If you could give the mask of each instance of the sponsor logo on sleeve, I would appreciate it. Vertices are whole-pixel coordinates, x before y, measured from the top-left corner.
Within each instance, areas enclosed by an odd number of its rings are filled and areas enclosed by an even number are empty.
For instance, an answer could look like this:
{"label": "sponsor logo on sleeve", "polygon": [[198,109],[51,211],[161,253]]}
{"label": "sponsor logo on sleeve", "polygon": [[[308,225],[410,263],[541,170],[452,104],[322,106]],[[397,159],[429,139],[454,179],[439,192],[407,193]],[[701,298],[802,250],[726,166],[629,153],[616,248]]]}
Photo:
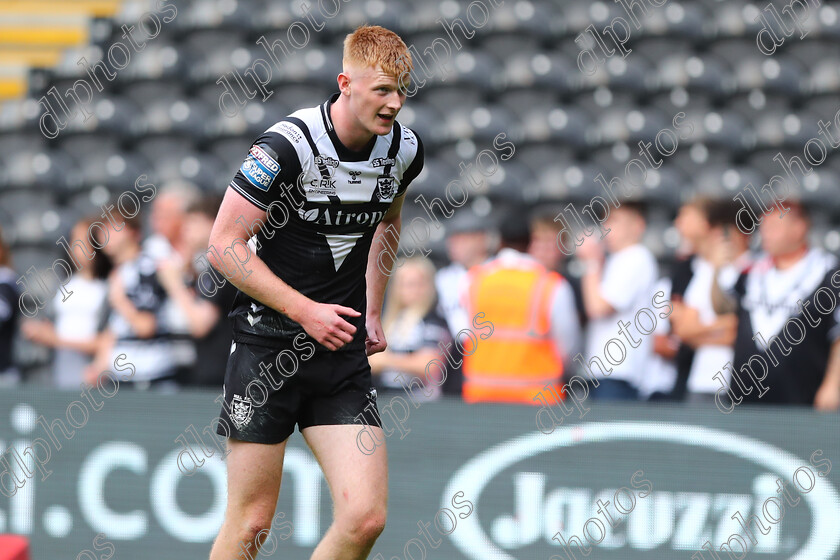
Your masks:
{"label": "sponsor logo on sleeve", "polygon": [[241,171],[248,182],[263,191],[267,191],[277,176],[281,168],[278,162],[269,155],[264,149],[259,146],[252,146],[250,151],[241,168]]}

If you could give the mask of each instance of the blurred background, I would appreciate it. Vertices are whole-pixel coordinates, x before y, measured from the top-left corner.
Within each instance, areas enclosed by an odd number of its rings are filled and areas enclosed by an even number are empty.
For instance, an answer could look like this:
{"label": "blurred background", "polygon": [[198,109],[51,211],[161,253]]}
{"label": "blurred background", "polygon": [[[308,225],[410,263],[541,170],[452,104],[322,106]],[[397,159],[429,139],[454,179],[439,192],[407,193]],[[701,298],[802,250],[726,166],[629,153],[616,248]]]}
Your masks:
{"label": "blurred background", "polygon": [[[205,479],[151,476],[152,465],[170,466],[180,447],[174,438],[190,425],[210,425],[231,339],[226,316],[235,292],[229,285],[207,297],[200,262],[220,199],[256,137],[288,113],[322,102],[336,91],[344,37],[365,22],[393,29],[419,54],[440,38],[450,46],[451,57],[422,55],[426,80],[401,110],[397,120],[416,131],[425,146],[425,167],[409,189],[402,222],[433,219],[414,198],[439,199],[455,214],[438,211],[428,239],[403,238],[401,257],[421,248],[429,259],[410,258],[393,276],[384,318],[392,350],[370,361],[383,399],[406,394],[396,378],[400,372],[435,386],[411,420],[412,436],[388,440],[402,469],[393,482],[393,522],[380,540],[385,557],[401,554],[419,516],[428,521],[449,500],[442,480],[491,447],[534,430],[534,395],[491,395],[463,389],[468,362],[431,381],[416,364],[443,357],[438,343],[453,342],[483,306],[466,298],[473,271],[506,247],[516,249],[569,286],[569,305],[540,302],[560,354],[553,375],[563,381],[581,369],[570,358],[595,337],[593,322],[604,319],[587,304],[585,276],[594,251],[565,256],[554,243],[563,224],[552,219],[571,203],[578,211],[605,190],[595,177],[625,179],[626,164],[684,113],[677,150],[648,174],[631,198],[645,224],[639,234],[614,232],[645,248],[651,260],[643,275],[642,303],[659,289],[670,295],[684,264],[733,212],[732,199],[750,184],[758,190],[776,175],[809,216],[807,244],[835,255],[840,253],[840,158],[832,151],[811,173],[790,175],[775,157],[803,159],[803,147],[828,123],[834,139],[840,132],[840,12],[829,2],[756,2],[733,0],[664,1],[490,0],[342,0],[305,3],[276,0],[0,0],[0,289],[3,295],[0,358],[0,449],[23,449],[38,435],[35,417],[63,418],[82,381],[93,384],[128,338],[149,339],[142,352],[164,352],[167,364],[137,364],[141,374],[101,413],[91,412],[89,432],[55,453],[52,480],[31,479],[14,497],[0,497],[0,531],[29,537],[32,559],[75,558],[102,532],[115,546],[117,558],[206,556],[223,510],[223,465],[219,461]],[[580,535],[596,493],[625,486],[634,469],[645,468],[660,493],[593,550],[593,559],[688,558],[708,539],[717,544],[740,530],[722,496],[737,495],[743,516],[759,512],[769,473],[788,478],[819,447],[839,461],[836,412],[816,413],[809,402],[790,402],[781,415],[745,406],[728,419],[713,406],[715,389],[688,382],[690,366],[680,362],[679,347],[699,347],[663,320],[637,365],[646,372],[617,409],[597,402],[586,422],[639,422],[639,441],[622,435],[625,452],[598,440],[576,460],[569,450],[479,475],[497,484],[478,505],[473,527],[428,555],[443,558],[542,558],[562,553],[554,532]],[[749,549],[756,558],[839,558],[837,531],[818,534],[818,519],[840,515],[831,476],[820,482],[820,494]],[[316,466],[296,433],[295,477],[280,503],[303,531],[285,557],[305,559],[330,520],[325,482],[301,474]],[[503,133],[516,150],[461,207],[447,201],[447,186]],[[96,252],[95,265],[72,275],[77,296],[64,299],[47,272],[60,259],[79,258]],[[125,200],[142,198],[136,223],[102,243],[108,227],[102,208]],[[675,524],[693,495],[709,509],[709,523],[680,540]],[[551,507],[530,517],[508,516],[518,491],[532,497],[559,486]],[[698,451],[702,425],[724,430],[734,443]],[[126,320],[122,296],[156,320],[151,333]],[[629,40],[620,48],[603,30],[619,17],[629,24]],[[260,58],[271,71],[261,94],[246,73]],[[683,435],[669,442],[653,437],[645,422],[661,422]],[[16,307],[25,289],[38,304],[37,317],[23,317]],[[740,451],[751,436],[765,446],[761,457]],[[761,239],[744,237],[744,251],[760,259]],[[173,491],[138,483],[134,475],[172,483]],[[101,452],[109,458],[98,479],[89,474]],[[540,484],[520,487],[529,471],[545,473]],[[440,452],[445,477],[428,476]],[[412,507],[422,489],[429,488],[422,513]],[[458,17],[474,37],[446,27]],[[724,249],[704,247],[704,257],[731,250],[727,232]],[[265,46],[279,39],[288,51],[269,54]],[[588,426],[576,413],[566,420],[569,425]],[[685,460],[680,445],[697,454],[697,460]],[[106,226],[97,235],[89,228],[97,219]],[[558,328],[560,311],[573,318]],[[142,529],[122,530],[132,518]],[[597,56],[580,63],[584,49]],[[483,549],[485,532],[495,548]],[[565,472],[562,462],[582,462]]]}

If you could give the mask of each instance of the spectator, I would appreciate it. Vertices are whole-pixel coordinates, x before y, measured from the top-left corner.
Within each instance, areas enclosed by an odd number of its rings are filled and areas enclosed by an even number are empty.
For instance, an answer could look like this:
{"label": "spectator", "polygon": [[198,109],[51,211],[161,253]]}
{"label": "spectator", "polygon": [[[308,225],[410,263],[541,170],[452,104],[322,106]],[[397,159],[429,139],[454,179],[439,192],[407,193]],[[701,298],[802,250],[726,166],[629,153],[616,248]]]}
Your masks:
{"label": "spectator", "polygon": [[[834,296],[837,292],[837,258],[821,249],[808,246],[810,219],[807,209],[800,203],[788,199],[784,203],[791,208],[782,216],[775,207],[760,223],[761,244],[765,254],[747,271],[741,274],[730,292],[735,298],[738,321],[733,364],[735,373],[729,385],[730,397],[735,402],[812,405],[820,410],[837,410],[840,406],[840,329]],[[718,399],[718,406],[730,407],[728,400]]]}
{"label": "spectator", "polygon": [[451,218],[447,228],[446,247],[451,264],[442,268],[436,273],[435,282],[439,300],[438,311],[445,319],[453,337],[464,328],[471,328],[470,319],[463,307],[461,295],[465,289],[467,271],[472,267],[487,261],[492,252],[492,228],[486,217],[480,217],[467,210],[461,211]]}
{"label": "spectator", "polygon": [[18,298],[19,294],[16,282],[17,277],[12,268],[11,252],[3,237],[2,230],[0,228],[0,387],[13,385],[20,381],[20,375],[13,363],[13,345],[20,314]]}
{"label": "spectator", "polygon": [[[661,401],[670,401],[677,378],[677,368],[675,359],[680,345],[679,339],[671,332],[670,315],[664,319],[660,316],[653,333],[653,351],[647,373],[642,377],[639,387],[639,397],[643,400],[660,402]],[[654,293],[663,292],[665,300],[671,300],[671,279],[662,277],[656,284],[654,288]]]}
{"label": "spectator", "polygon": [[493,326],[493,334],[479,342],[477,348],[472,347],[478,339],[463,343],[467,349],[463,367],[464,375],[463,397],[466,402],[505,402],[537,405],[536,396],[548,386],[552,386],[557,395],[562,395],[560,384],[565,366],[576,352],[580,341],[580,328],[576,313],[572,291],[567,281],[560,274],[549,270],[525,253],[529,240],[527,229],[519,229],[521,221],[510,219],[502,223],[502,248],[494,259],[470,269],[466,298],[469,317],[478,317],[478,323],[489,321]]}
{"label": "spectator", "polygon": [[569,283],[573,291],[578,318],[581,325],[585,324],[586,318],[581,292],[579,277],[577,277],[568,270],[567,261],[564,254],[558,249],[557,238],[563,228],[562,223],[553,219],[562,212],[562,208],[550,206],[546,207],[540,206],[532,212],[529,220],[530,236],[527,253],[547,269],[561,274]]}
{"label": "spectator", "polygon": [[[143,243],[142,252],[153,259],[158,267],[170,267],[172,263],[187,263],[192,257],[190,249],[184,245],[185,241],[184,230],[188,207],[199,199],[197,190],[190,183],[167,185],[154,199],[149,220],[152,233]],[[173,298],[166,298],[159,316],[158,335],[167,339],[178,379],[183,380],[189,378],[196,364],[196,350],[191,337],[190,319],[186,314],[183,307],[177,305]]]}
{"label": "spectator", "polygon": [[89,228],[98,218],[90,217],[81,220],[74,225],[70,233],[73,261],[81,266],[72,276],[65,287],[70,296],[65,301],[61,292],[57,293],[53,299],[53,314],[56,322],[45,320],[27,320],[22,325],[22,334],[32,342],[55,349],[53,360],[53,380],[56,388],[68,390],[77,389],[84,381],[84,371],[93,357],[106,310],[107,284],[106,280],[111,269],[110,259],[101,251],[97,251],[89,245]]}
{"label": "spectator", "polygon": [[582,294],[589,322],[587,326],[587,357],[602,356],[609,340],[617,336],[621,325],[625,325],[628,339],[642,339],[635,348],[628,348],[625,359],[617,365],[612,366],[613,371],[608,378],[599,379],[599,385],[593,388],[593,398],[603,400],[635,400],[639,398],[639,390],[652,356],[653,338],[638,332],[634,322],[637,311],[651,306],[657,274],[657,264],[652,252],[640,243],[647,226],[641,204],[637,202],[624,202],[621,206],[613,210],[604,225],[609,231],[604,242],[609,253],[606,257],[597,235],[589,236],[578,249],[576,255],[584,264],[586,269],[582,279]]}
{"label": "spectator", "polygon": [[[709,219],[714,200],[707,196],[697,196],[681,206],[674,222],[676,228],[680,235],[681,245],[677,253],[677,260],[673,266],[670,278],[672,304],[679,308],[682,304],[685,292],[693,277],[697,258],[697,248],[710,233],[711,227]],[[694,348],[680,340],[676,335],[671,333],[678,345],[674,359],[677,372],[677,378],[669,398],[663,397],[664,400],[683,401],[686,397],[686,388],[694,356]],[[672,325],[670,316],[668,320]]]}
{"label": "spectator", "polygon": [[[382,324],[388,343],[388,348],[383,352],[371,355],[368,358],[377,388],[386,391],[409,391],[415,401],[433,400],[441,395],[441,386],[445,380],[439,367],[426,368],[433,359],[447,365],[447,358],[443,352],[452,346],[448,328],[445,321],[435,311],[436,296],[434,283],[435,267],[426,257],[413,257],[408,259],[394,272],[392,283],[389,287]],[[420,392],[415,390],[419,383]]]}
{"label": "spectator", "polygon": [[104,245],[102,250],[111,258],[115,266],[108,279],[108,300],[111,308],[107,322],[107,328],[102,334],[97,344],[97,353],[85,376],[88,383],[94,383],[103,370],[113,370],[118,355],[126,354],[118,363],[130,363],[135,373],[122,373],[121,376],[132,375],[126,382],[142,390],[154,385],[164,388],[173,387],[176,370],[172,354],[171,343],[167,338],[159,336],[160,313],[166,301],[166,293],[157,281],[155,261],[141,251],[141,224],[139,218],[126,218],[124,226],[118,231],[110,227],[108,240],[98,239],[99,244]]}
{"label": "spectator", "polygon": [[[688,401],[713,403],[720,385],[713,377],[724,364],[732,360],[736,325],[736,316],[731,310],[720,314],[715,311],[712,299],[712,288],[717,272],[719,255],[727,248],[738,248],[730,266],[735,277],[748,267],[750,260],[747,238],[734,226],[737,208],[730,200],[714,201],[704,208],[705,234],[692,241],[697,252],[693,262],[693,274],[685,290],[683,301],[674,303],[674,310],[670,318],[675,333],[683,343],[694,350],[687,380]],[[726,371],[726,384],[730,380]]]}
{"label": "spectator", "polygon": [[183,239],[182,232],[188,207],[200,198],[193,187],[185,184],[164,188],[155,198],[151,208],[150,223],[152,234],[143,242],[143,253],[156,260],[170,257],[173,251],[184,258],[189,257],[188,252],[182,244]]}
{"label": "spectator", "polygon": [[[182,382],[189,385],[218,387],[224,383],[225,368],[232,341],[232,332],[227,318],[237,291],[231,283],[227,281],[218,289],[208,274],[200,274],[206,270],[196,268],[198,262],[195,257],[205,254],[213,224],[221,202],[220,197],[209,197],[192,204],[187,212],[181,232],[182,238],[180,244],[191,258],[185,261],[175,257],[159,261],[157,275],[171,302],[188,321],[189,335],[194,338],[195,354],[194,366]],[[209,274],[217,274],[212,269]]]}

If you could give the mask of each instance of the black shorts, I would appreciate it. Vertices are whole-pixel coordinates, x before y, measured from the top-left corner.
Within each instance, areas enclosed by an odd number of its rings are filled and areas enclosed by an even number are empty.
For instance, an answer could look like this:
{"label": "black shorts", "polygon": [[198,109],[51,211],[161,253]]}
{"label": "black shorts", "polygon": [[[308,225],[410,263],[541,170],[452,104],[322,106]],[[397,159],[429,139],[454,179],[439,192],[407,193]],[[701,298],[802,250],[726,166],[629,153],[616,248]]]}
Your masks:
{"label": "black shorts", "polygon": [[364,350],[315,352],[293,348],[291,342],[273,346],[256,344],[249,342],[234,342],[228,359],[224,385],[224,402],[217,430],[218,434],[244,441],[271,444],[283,442],[292,434],[296,423],[300,431],[309,426],[353,424],[379,425],[379,417],[369,364]]}

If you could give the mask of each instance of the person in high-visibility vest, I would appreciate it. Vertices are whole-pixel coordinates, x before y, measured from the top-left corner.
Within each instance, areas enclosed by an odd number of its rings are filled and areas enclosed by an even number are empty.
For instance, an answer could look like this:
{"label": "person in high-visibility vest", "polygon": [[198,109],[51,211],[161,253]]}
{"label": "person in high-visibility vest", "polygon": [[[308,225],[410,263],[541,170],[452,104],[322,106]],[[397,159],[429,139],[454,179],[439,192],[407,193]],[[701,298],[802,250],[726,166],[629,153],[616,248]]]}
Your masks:
{"label": "person in high-visibility vest", "polygon": [[471,317],[483,312],[483,319],[493,323],[493,334],[475,346],[465,343],[463,398],[467,402],[488,402],[542,404],[536,397],[543,391],[552,390],[562,398],[560,387],[565,362],[576,352],[580,342],[580,328],[571,287],[561,275],[548,269],[523,251],[527,243],[527,231],[518,232],[514,229],[521,221],[507,220],[502,226],[502,248],[494,259],[470,269],[467,292],[464,297]]}

